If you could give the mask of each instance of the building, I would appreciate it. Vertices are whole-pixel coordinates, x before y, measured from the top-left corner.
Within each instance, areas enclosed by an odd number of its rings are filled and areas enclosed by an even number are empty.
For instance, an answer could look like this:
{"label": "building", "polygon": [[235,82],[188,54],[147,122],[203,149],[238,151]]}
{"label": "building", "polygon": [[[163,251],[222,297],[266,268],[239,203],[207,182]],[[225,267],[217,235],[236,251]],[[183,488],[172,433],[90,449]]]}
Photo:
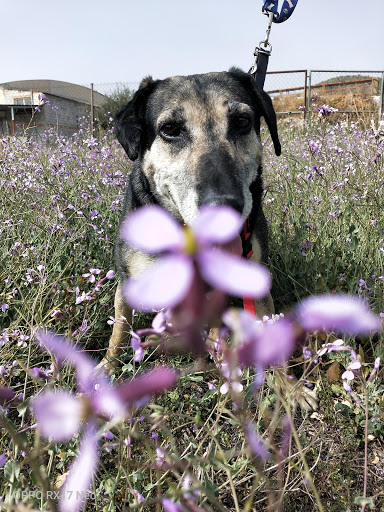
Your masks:
{"label": "building", "polygon": [[26,80],[0,84],[0,134],[19,134],[23,133],[40,134],[51,127],[57,129],[59,133],[68,136],[74,134],[79,128],[81,118],[93,109],[101,106],[107,97],[90,88],[66,82],[51,80]]}

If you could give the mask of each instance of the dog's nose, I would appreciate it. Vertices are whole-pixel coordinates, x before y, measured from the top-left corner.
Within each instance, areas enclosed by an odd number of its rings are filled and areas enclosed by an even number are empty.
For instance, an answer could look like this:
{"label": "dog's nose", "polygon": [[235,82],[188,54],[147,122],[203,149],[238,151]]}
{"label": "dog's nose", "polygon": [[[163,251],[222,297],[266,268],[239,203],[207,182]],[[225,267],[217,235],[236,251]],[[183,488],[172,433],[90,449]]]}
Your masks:
{"label": "dog's nose", "polygon": [[200,206],[204,206],[207,205],[212,206],[221,205],[228,206],[239,212],[241,215],[243,212],[243,201],[239,198],[233,195],[215,195],[209,194],[202,199]]}

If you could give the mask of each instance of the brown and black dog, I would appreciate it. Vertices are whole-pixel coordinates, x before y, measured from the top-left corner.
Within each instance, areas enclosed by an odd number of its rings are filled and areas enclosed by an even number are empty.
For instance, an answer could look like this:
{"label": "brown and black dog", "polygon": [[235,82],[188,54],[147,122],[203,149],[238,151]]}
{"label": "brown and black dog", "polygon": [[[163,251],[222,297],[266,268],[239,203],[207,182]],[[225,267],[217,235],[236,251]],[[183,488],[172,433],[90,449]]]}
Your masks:
{"label": "brown and black dog", "polygon": [[[270,97],[264,92],[258,90],[251,75],[233,67],[229,72],[217,72],[187,76],[176,76],[162,80],[144,79],[132,99],[117,115],[115,121],[115,134],[129,157],[134,162],[127,189],[122,216],[122,221],[134,210],[147,204],[158,204],[165,208],[182,224],[191,224],[202,205],[227,205],[237,210],[248,223],[253,251],[252,261],[268,264],[268,233],[266,220],[262,208],[263,185],[262,180],[262,146],[260,138],[260,118],[264,118],[268,126],[277,156],[281,151],[276,122],[276,117]],[[154,258],[127,245],[118,232],[115,249],[115,259],[120,283],[143,272]],[[131,311],[124,302],[119,284],[115,298],[115,319],[125,318],[128,323],[115,322],[108,350],[102,363],[107,369],[111,369],[111,363],[129,339],[129,324],[131,320]],[[260,316],[273,314],[274,310],[271,295],[255,302],[256,313]]]}

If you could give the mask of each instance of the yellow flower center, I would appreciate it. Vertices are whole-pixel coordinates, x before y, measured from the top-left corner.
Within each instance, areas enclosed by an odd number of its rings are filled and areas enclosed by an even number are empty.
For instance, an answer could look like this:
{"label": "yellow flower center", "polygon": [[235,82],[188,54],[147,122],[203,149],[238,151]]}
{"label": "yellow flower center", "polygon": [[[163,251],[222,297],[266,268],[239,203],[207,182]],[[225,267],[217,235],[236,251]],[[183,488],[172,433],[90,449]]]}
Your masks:
{"label": "yellow flower center", "polygon": [[192,255],[196,253],[198,249],[198,245],[195,237],[192,231],[189,226],[184,226],[185,243],[184,248],[185,253],[189,255]]}

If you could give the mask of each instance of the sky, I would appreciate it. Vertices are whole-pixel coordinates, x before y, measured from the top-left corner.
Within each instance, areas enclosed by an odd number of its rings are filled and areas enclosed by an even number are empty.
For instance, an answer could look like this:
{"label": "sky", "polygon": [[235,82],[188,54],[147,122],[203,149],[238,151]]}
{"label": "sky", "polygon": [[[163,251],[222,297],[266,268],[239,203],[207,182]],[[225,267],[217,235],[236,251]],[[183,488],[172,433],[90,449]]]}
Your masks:
{"label": "sky", "polygon": [[[17,80],[36,79],[51,79],[83,84],[110,84],[116,82],[136,83],[149,74],[158,79],[174,75],[227,70],[232,66],[237,66],[247,71],[252,63],[254,47],[264,38],[268,18],[261,13],[262,0],[0,0],[0,83]],[[290,19],[283,23],[273,24],[270,39],[273,49],[269,67],[270,71],[305,69],[334,70],[384,70],[384,0],[299,0],[297,7]]]}

